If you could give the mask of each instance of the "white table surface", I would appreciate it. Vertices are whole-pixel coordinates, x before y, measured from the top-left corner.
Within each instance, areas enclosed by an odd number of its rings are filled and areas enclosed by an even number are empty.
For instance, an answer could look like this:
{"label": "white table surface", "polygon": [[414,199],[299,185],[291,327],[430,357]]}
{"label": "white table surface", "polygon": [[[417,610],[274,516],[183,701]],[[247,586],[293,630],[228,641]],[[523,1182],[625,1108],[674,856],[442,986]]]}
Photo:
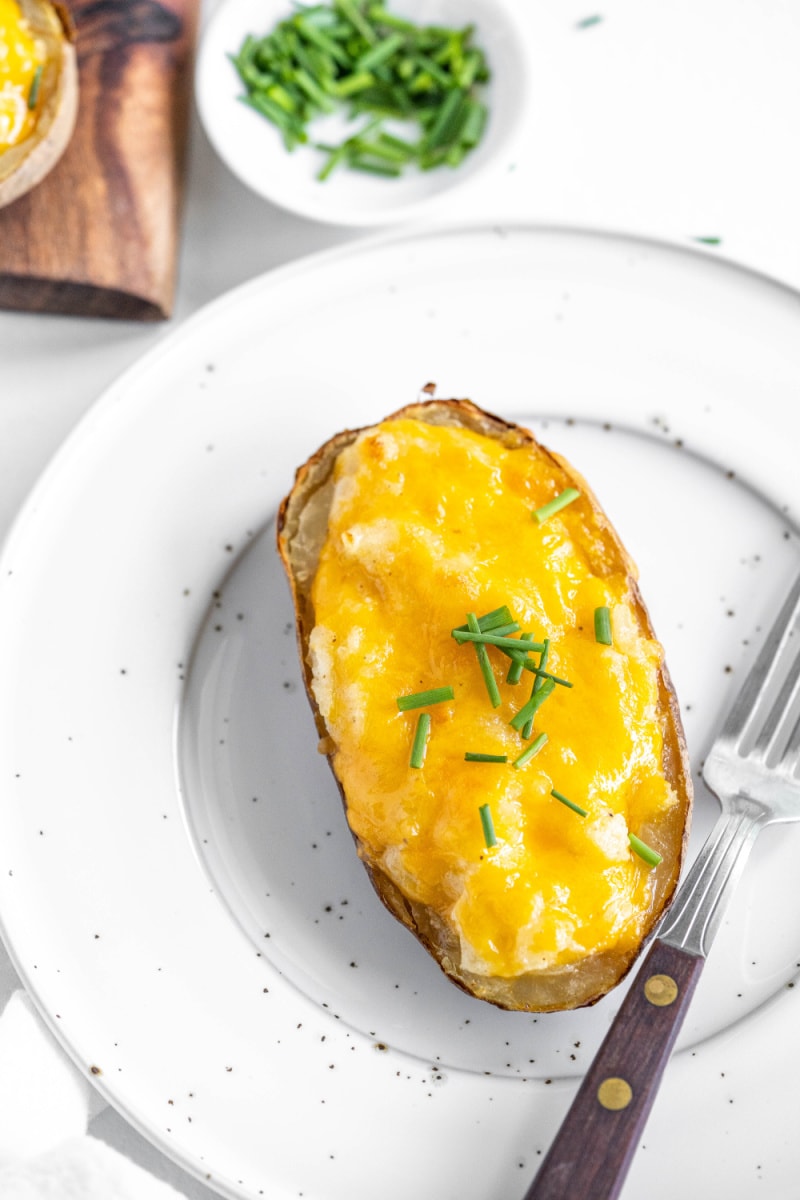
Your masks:
{"label": "white table surface", "polygon": [[[696,242],[697,251],[737,262],[800,289],[800,165],[796,136],[800,99],[800,5],[789,0],[704,0],[671,0],[605,0],[598,8],[578,0],[507,0],[518,5],[526,30],[533,98],[518,141],[494,173],[456,203],[452,216],[494,224],[521,217],[533,223],[621,231],[687,244],[705,236],[721,239],[713,248]],[[0,312],[0,536],[4,536],[27,493],[55,450],[109,383],[203,305],[247,279],[298,257],[368,235],[296,219],[248,193],[217,159],[194,120],[176,310],[171,320],[157,325]],[[89,1129],[192,1199],[209,1198],[213,1194],[154,1150],[111,1109],[101,1107]],[[12,965],[0,947],[0,1010],[19,985]],[[582,19],[596,15],[602,19],[582,27]]]}

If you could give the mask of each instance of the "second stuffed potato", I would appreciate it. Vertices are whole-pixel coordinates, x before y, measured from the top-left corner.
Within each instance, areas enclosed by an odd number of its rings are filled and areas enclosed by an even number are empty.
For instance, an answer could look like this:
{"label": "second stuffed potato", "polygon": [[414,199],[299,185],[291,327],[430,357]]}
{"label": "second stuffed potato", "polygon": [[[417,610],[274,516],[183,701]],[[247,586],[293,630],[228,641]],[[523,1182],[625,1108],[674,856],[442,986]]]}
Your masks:
{"label": "second stuffed potato", "polygon": [[78,74],[73,25],[63,5],[45,0],[0,0],[0,208],[10,204],[39,184],[62,156],[72,136],[78,110]]}

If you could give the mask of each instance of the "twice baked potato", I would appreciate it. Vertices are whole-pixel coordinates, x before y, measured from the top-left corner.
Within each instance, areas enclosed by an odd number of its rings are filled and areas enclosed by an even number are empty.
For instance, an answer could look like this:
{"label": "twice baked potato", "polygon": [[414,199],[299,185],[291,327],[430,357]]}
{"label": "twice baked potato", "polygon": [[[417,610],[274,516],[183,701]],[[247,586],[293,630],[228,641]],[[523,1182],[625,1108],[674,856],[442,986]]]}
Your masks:
{"label": "twice baked potato", "polygon": [[43,0],[0,0],[0,160],[0,207],[8,205],[38,184],[50,171],[64,152],[74,129],[78,104],[78,73],[72,26],[65,7]]}
{"label": "twice baked potato", "polygon": [[429,401],[406,406],[373,427],[337,434],[300,467],[279,512],[277,542],[293,594],[302,669],[320,738],[339,785],[359,856],[385,906],[417,936],[452,980],[475,996],[511,1010],[552,1011],[592,1004],[623,978],[676,888],[689,827],[691,782],[676,697],[636,581],[636,569],[589,488],[563,458],[540,445],[531,433],[461,400]]}

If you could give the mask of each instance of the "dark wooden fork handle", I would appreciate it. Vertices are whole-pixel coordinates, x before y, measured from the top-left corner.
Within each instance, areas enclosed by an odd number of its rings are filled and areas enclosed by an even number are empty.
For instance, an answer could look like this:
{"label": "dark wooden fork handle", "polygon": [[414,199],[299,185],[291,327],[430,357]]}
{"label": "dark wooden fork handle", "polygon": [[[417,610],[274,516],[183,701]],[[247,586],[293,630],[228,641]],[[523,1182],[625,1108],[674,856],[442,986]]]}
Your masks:
{"label": "dark wooden fork handle", "polygon": [[611,1200],[618,1196],[705,961],[656,938],[650,948],[527,1194],[524,1200]]}

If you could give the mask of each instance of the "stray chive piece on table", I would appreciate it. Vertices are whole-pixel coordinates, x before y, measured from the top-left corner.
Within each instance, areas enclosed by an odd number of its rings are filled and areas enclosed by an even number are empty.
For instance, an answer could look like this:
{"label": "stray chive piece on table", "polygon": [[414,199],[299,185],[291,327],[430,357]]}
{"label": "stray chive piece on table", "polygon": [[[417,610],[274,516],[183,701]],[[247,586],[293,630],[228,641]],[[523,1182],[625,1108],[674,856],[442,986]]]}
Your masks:
{"label": "stray chive piece on table", "polygon": [[[370,0],[335,0],[301,7],[281,21],[265,36],[247,35],[232,61],[246,90],[240,99],[276,125],[288,151],[310,143],[327,156],[316,177],[324,181],[339,166],[395,179],[412,167],[424,171],[442,166],[457,167],[480,142],[489,114],[480,92],[491,76],[484,51],[474,41],[474,27],[448,28],[436,25],[422,26],[398,16]],[[362,119],[359,127],[350,137],[330,143],[310,140],[309,126],[314,120],[343,111],[348,119]]]}

